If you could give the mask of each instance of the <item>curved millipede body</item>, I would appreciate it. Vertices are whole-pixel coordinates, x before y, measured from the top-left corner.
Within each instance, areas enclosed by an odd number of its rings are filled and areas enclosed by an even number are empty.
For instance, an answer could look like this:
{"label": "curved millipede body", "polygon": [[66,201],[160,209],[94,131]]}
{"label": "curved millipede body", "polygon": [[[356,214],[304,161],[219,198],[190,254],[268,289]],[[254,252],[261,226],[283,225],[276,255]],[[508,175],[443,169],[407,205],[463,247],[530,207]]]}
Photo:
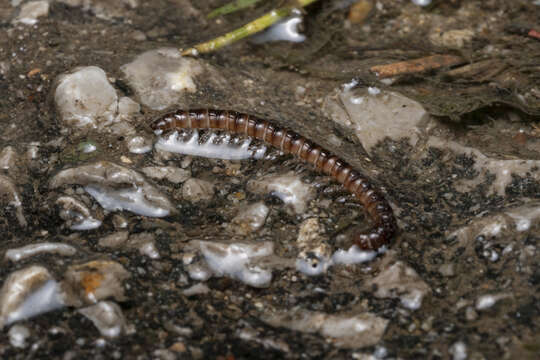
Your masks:
{"label": "curved millipede body", "polygon": [[195,129],[200,128],[217,129],[239,134],[243,134],[262,141],[280,149],[283,153],[290,153],[313,165],[317,170],[330,176],[340,183],[357,198],[373,221],[374,227],[367,233],[361,233],[354,236],[355,244],[360,248],[366,250],[376,250],[381,246],[389,244],[397,229],[396,223],[393,212],[385,198],[371,184],[363,175],[355,170],[347,163],[323,148],[295,132],[275,125],[265,120],[233,111],[204,109],[181,110],[163,115],[151,124],[151,128],[158,134],[179,129]]}

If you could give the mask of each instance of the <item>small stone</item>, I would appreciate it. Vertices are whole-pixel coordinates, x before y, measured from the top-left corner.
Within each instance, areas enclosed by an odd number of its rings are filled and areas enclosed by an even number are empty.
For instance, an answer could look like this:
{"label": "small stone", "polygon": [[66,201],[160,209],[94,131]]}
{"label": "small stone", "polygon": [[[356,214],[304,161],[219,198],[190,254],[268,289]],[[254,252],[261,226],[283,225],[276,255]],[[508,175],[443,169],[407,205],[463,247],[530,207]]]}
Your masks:
{"label": "small stone", "polygon": [[199,179],[190,178],[183,184],[182,191],[183,198],[189,201],[194,202],[209,200],[213,198],[214,192],[214,185],[207,181]]}
{"label": "small stone", "polygon": [[326,97],[323,108],[329,117],[337,123],[351,130],[358,138],[368,153],[378,143],[388,137],[396,141],[402,138],[407,138],[412,146],[416,145],[429,118],[429,114],[421,104],[400,94],[384,90],[375,92],[373,88],[364,88],[351,90],[347,88],[338,92],[337,97],[334,93]]}
{"label": "small stone", "polygon": [[24,4],[21,8],[19,14],[14,21],[16,23],[21,23],[27,25],[34,25],[38,22],[38,18],[41,17],[48,16],[49,10],[49,2],[45,0],[41,0],[39,1],[31,1]]}
{"label": "small stone", "polygon": [[265,176],[259,179],[248,181],[247,188],[250,192],[259,194],[270,193],[276,196],[280,199],[297,214],[301,214],[306,211],[309,201],[314,198],[315,194],[312,186],[301,181],[300,177],[292,172],[282,175],[273,175]]}
{"label": "small stone", "polygon": [[98,244],[99,246],[104,247],[113,248],[117,248],[125,244],[127,241],[129,235],[129,231],[121,231],[114,233],[99,239]]}
{"label": "small stone", "polygon": [[451,30],[443,32],[437,31],[431,34],[429,38],[432,44],[436,46],[448,48],[453,49],[460,49],[471,42],[475,34],[472,30],[466,29],[461,30]]}
{"label": "small stone", "polygon": [[19,348],[23,348],[27,347],[27,340],[30,335],[30,330],[25,326],[19,324],[15,324],[17,325],[12,326],[8,332],[8,336],[10,341],[10,344],[14,347]]}
{"label": "small stone", "polygon": [[148,51],[138,56],[130,63],[123,65],[121,69],[125,76],[129,84],[135,91],[140,101],[147,106],[155,110],[161,110],[173,105],[178,104],[180,98],[184,92],[195,92],[197,88],[193,78],[201,73],[203,69],[198,60],[190,58],[183,58],[177,48],[164,48],[160,49]]}
{"label": "small stone", "polygon": [[98,125],[107,124],[113,121],[118,109],[118,98],[115,90],[109,82],[106,73],[101,68],[94,66],[83,67],[75,68],[72,72],[61,75],[58,79],[54,97],[61,121],[65,126],[72,127],[91,127],[96,128]]}
{"label": "small stone", "polygon": [[448,264],[444,264],[439,267],[439,274],[440,272],[443,276],[450,277],[451,277],[455,275],[455,268],[453,263],[446,263]]}
{"label": "small stone", "polygon": [[149,138],[141,136],[131,136],[126,139],[126,141],[128,150],[132,153],[137,154],[143,154],[151,151],[152,149],[152,142]]}
{"label": "small stone", "polygon": [[184,343],[180,342],[177,342],[172,345],[171,345],[169,349],[174,352],[179,353],[185,353],[186,351],[186,347]]}
{"label": "small stone", "polygon": [[408,309],[412,310],[416,310],[420,308],[422,303],[423,297],[430,292],[430,288],[419,276],[416,271],[401,261],[398,261],[384,270],[372,280],[365,282],[370,289],[374,284],[377,289],[374,296],[381,298],[392,298],[399,297],[403,306]]}
{"label": "small stone", "polygon": [[11,169],[16,165],[17,159],[17,154],[15,150],[12,146],[5,146],[0,153],[0,169],[7,170]]}
{"label": "small stone", "polygon": [[67,269],[64,282],[66,285],[67,300],[71,306],[80,306],[83,304],[94,304],[104,299],[111,297],[118,301],[125,301],[123,281],[131,276],[118,262],[103,260],[96,260],[78,265],[72,265]]}
{"label": "small stone", "polygon": [[141,170],[147,176],[151,178],[160,180],[165,179],[171,182],[176,184],[184,182],[191,177],[191,171],[180,168],[171,166],[165,166],[161,167],[146,167]]}
{"label": "small stone", "polygon": [[247,234],[259,230],[264,224],[269,213],[269,208],[262,202],[257,202],[247,206],[240,210],[238,214],[233,218],[232,222],[232,227],[235,232],[242,234]]}
{"label": "small stone", "polygon": [[121,309],[116,303],[109,301],[101,301],[96,304],[79,310],[78,311],[92,321],[93,323],[100,332],[102,336],[109,338],[115,338],[126,332],[132,332],[132,330],[127,326],[125,318]]}
{"label": "small stone", "polygon": [[478,314],[474,309],[473,307],[469,306],[468,306],[465,311],[465,316],[467,321],[473,321],[477,319],[478,318]]}
{"label": "small stone", "polygon": [[13,272],[7,276],[0,292],[0,329],[4,326],[19,320],[29,318],[45,312],[60,308],[65,304],[57,282],[52,277],[47,269],[41,266],[33,265]]}

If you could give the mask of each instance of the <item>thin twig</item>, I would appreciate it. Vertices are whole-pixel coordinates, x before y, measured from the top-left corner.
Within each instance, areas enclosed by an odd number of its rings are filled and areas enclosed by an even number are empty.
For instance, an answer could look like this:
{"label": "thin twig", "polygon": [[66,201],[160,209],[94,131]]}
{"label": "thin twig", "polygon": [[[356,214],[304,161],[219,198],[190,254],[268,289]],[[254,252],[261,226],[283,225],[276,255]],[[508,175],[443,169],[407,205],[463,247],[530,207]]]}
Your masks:
{"label": "thin twig", "polygon": [[408,74],[423,72],[443,67],[447,67],[461,64],[465,62],[464,58],[452,55],[435,55],[426,57],[394,63],[374,66],[369,69],[379,78],[385,78]]}

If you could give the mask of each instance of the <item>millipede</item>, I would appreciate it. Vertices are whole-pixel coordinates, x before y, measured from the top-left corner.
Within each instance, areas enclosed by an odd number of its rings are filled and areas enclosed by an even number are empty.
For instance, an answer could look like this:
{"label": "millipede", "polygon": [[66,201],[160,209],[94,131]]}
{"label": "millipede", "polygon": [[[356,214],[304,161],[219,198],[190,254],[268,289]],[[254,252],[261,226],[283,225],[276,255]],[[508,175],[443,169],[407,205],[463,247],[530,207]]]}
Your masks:
{"label": "millipede", "polygon": [[353,241],[361,250],[376,250],[385,245],[389,245],[397,230],[397,225],[392,210],[384,196],[372,185],[366,177],[337,156],[301,135],[291,130],[277,126],[266,120],[235,111],[204,109],[195,109],[193,110],[179,110],[163,115],[151,123],[152,130],[158,135],[168,132],[181,129],[215,129],[243,135],[262,141],[279,149],[284,153],[291,154],[314,166],[316,170],[330,176],[345,187],[362,205],[373,222],[373,226],[368,232],[353,234]]}

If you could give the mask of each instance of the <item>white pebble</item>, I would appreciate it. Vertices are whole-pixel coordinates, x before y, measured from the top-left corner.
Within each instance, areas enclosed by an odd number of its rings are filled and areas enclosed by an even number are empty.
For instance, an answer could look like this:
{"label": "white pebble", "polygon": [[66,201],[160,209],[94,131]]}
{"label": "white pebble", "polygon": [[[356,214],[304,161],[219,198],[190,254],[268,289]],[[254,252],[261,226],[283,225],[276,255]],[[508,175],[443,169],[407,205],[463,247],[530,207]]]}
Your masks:
{"label": "white pebble", "polygon": [[279,198],[297,214],[301,214],[305,212],[309,201],[314,198],[314,190],[311,185],[302,182],[299,176],[291,172],[287,173],[289,174],[273,176],[266,176],[256,180],[249,181],[247,185],[248,190],[255,193],[271,193]]}
{"label": "white pebble", "polygon": [[272,274],[270,270],[263,269],[253,263],[259,258],[269,256],[273,254],[273,243],[267,242],[254,244],[236,243],[226,244],[213,242],[201,241],[196,243],[205,259],[208,266],[216,276],[227,276],[238,280],[248,285],[255,287],[264,287],[268,286],[272,278]]}
{"label": "white pebble", "polygon": [[488,295],[483,295],[478,297],[476,301],[475,306],[477,310],[486,310],[490,308],[496,304],[496,302],[502,299],[509,297],[507,294],[486,294]]}
{"label": "white pebble", "polygon": [[9,341],[12,346],[18,348],[25,348],[27,345],[27,340],[30,335],[29,329],[25,326],[19,324],[15,324],[17,325],[12,326],[8,332]]}
{"label": "white pebble", "polygon": [[96,304],[79,310],[79,312],[92,321],[92,322],[100,332],[102,336],[109,338],[115,338],[119,336],[123,333],[130,332],[127,327],[125,318],[121,309],[116,303],[109,301],[101,301]]}
{"label": "white pebble", "polygon": [[264,224],[269,213],[269,208],[262,202],[257,202],[247,206],[240,210],[240,212],[232,219],[233,228],[236,232],[247,234],[247,233],[259,230]]}
{"label": "white pebble", "polygon": [[195,202],[212,199],[214,192],[214,185],[210,182],[201,179],[189,178],[183,185],[182,190],[182,194],[183,198],[191,202]]}
{"label": "white pebble", "polygon": [[38,21],[38,17],[48,16],[49,10],[49,2],[45,0],[38,1],[30,1],[21,6],[20,13],[14,21],[16,23],[21,23],[27,25],[35,25]]}
{"label": "white pebble", "polygon": [[41,266],[34,265],[12,272],[5,280],[0,293],[0,328],[16,321],[29,318],[45,312],[51,311],[60,308],[64,306],[62,291],[59,284],[52,278],[47,269]]}
{"label": "white pebble", "polygon": [[181,96],[185,92],[195,92],[197,88],[193,78],[204,71],[198,60],[190,58],[183,58],[177,48],[163,48],[160,49],[148,51],[138,56],[130,63],[123,65],[120,69],[124,74],[130,86],[134,89],[142,103],[155,110],[161,110],[173,105],[177,104]]}
{"label": "white pebble", "polygon": [[450,347],[449,352],[453,355],[452,359],[455,360],[466,360],[467,358],[467,347],[465,343],[461,341],[459,341],[455,343]]}
{"label": "white pebble", "polygon": [[43,253],[50,253],[57,254],[65,256],[71,256],[76,253],[76,249],[70,245],[59,243],[44,242],[42,243],[38,243],[32,244],[22,247],[13,249],[9,249],[5,254],[5,258],[12,261],[17,261]]}
{"label": "white pebble", "polygon": [[96,127],[102,123],[106,124],[113,121],[118,109],[118,100],[116,92],[109,82],[106,74],[100,67],[93,66],[75,68],[71,73],[64,74],[59,77],[54,99],[63,124],[74,127]]}

